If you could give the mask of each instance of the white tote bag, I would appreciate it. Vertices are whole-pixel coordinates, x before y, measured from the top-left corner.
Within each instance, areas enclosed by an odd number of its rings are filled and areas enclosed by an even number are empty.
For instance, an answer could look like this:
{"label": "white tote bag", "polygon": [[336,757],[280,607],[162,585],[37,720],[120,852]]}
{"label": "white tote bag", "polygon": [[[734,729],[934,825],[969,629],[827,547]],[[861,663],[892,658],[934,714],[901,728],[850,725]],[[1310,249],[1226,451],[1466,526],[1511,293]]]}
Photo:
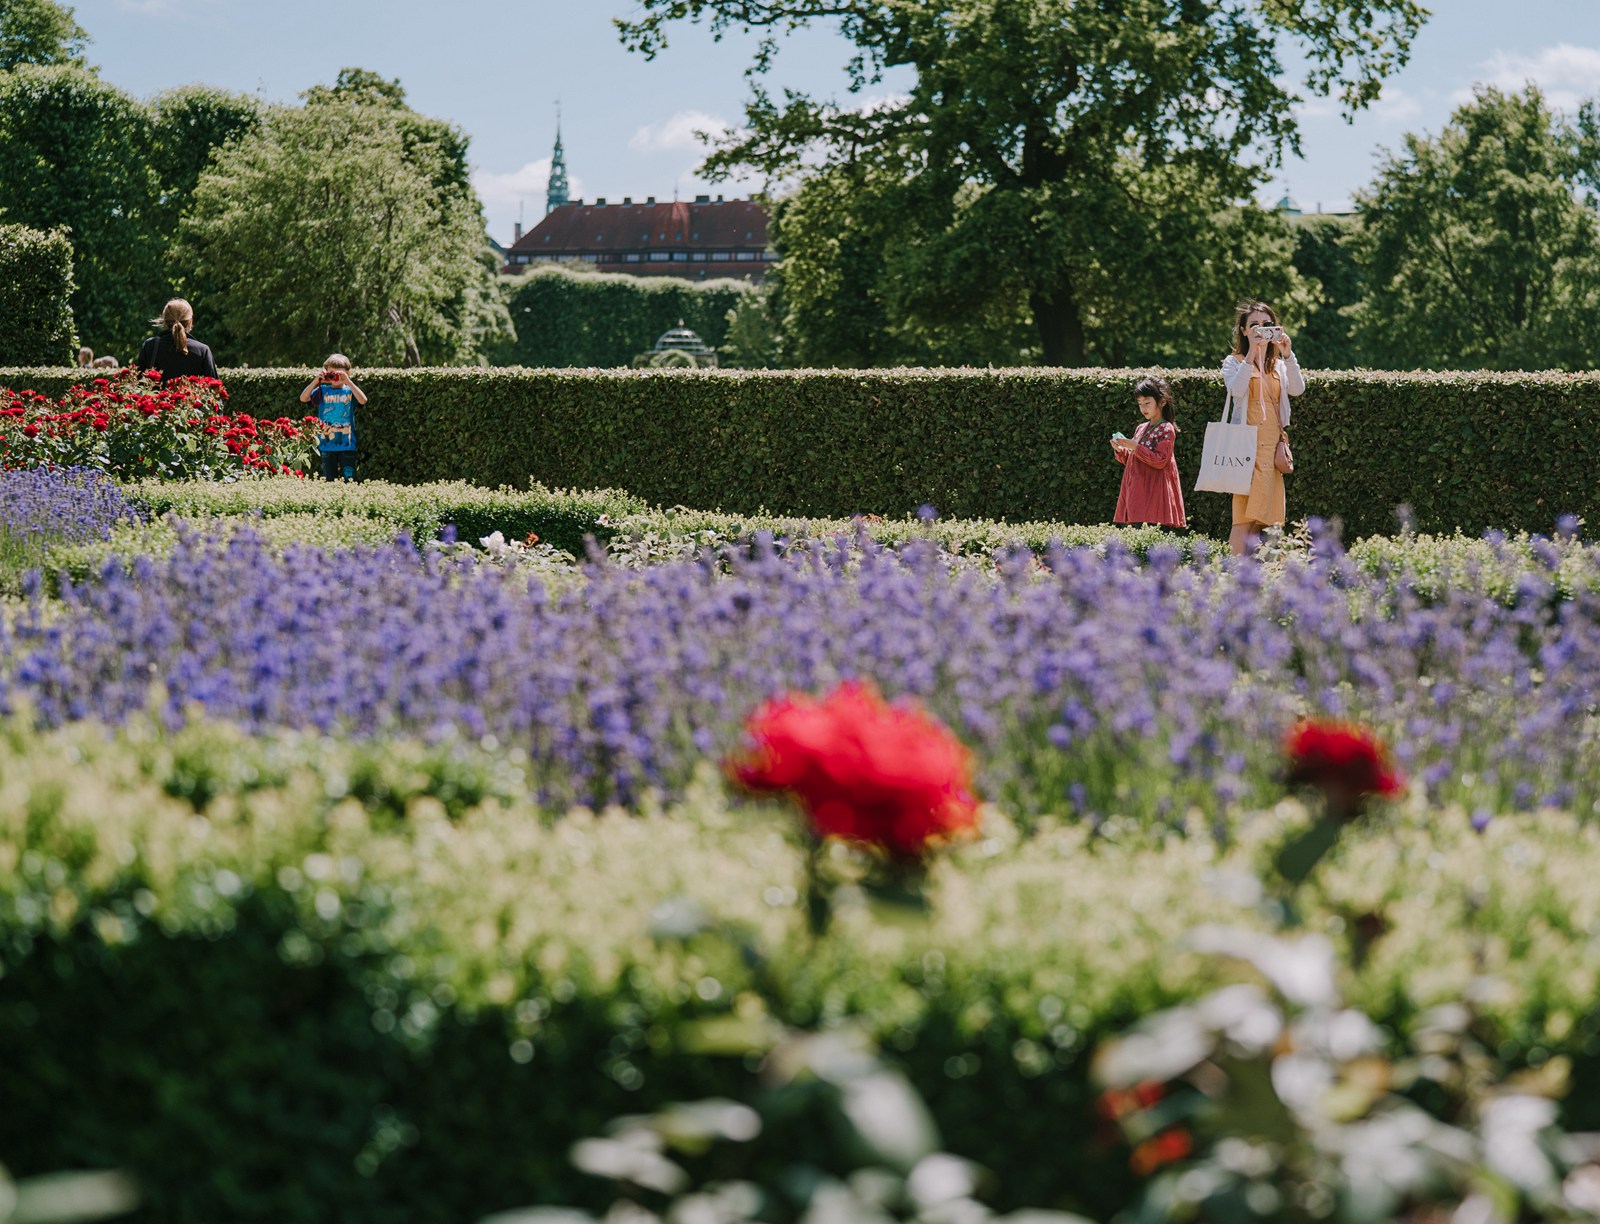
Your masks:
{"label": "white tote bag", "polygon": [[1208,421],[1206,430],[1200,470],[1195,486],[1195,492],[1208,491],[1247,495],[1250,490],[1256,459],[1258,427],[1242,423],[1248,410],[1248,403],[1243,404],[1238,415],[1240,423],[1232,422],[1234,399],[1230,392],[1226,394],[1224,412],[1220,421]]}

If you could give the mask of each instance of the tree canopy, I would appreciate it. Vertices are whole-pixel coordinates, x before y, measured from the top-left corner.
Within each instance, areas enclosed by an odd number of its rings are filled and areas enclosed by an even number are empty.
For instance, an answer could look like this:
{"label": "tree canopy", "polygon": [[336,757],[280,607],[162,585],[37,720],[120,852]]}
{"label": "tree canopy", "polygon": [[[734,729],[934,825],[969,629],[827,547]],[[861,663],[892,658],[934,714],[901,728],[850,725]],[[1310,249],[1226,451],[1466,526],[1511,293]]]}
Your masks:
{"label": "tree canopy", "polygon": [[1597,103],[1589,102],[1575,122],[1552,113],[1540,91],[1531,85],[1517,94],[1480,86],[1472,101],[1456,110],[1438,137],[1406,136],[1404,151],[1384,162],[1372,187],[1358,198],[1363,218],[1354,249],[1367,274],[1364,297],[1352,311],[1357,339],[1369,362],[1393,367],[1522,369],[1594,367],[1600,353],[1600,221],[1595,190],[1600,187],[1600,141],[1595,140]]}
{"label": "tree canopy", "polygon": [[0,73],[24,65],[70,65],[85,67],[84,52],[89,36],[74,18],[72,9],[49,0],[0,0]]}
{"label": "tree canopy", "polygon": [[[753,63],[745,127],[724,139],[705,165],[713,177],[751,168],[778,182],[827,172],[880,197],[904,221],[900,249],[908,259],[894,295],[910,317],[935,325],[1016,299],[1030,312],[1044,362],[1076,365],[1113,356],[1130,310],[1160,317],[1168,337],[1151,346],[1177,351],[1201,323],[1172,290],[1218,304],[1239,295],[1298,287],[1271,266],[1290,245],[1276,222],[1243,203],[1285,151],[1298,150],[1294,104],[1306,94],[1335,95],[1352,111],[1376,98],[1385,76],[1403,63],[1426,12],[1413,0],[991,0],[640,0],[638,17],[617,22],[625,44],[652,56],[662,50],[674,21],[707,22],[717,34],[738,26],[767,33]],[[780,100],[763,86],[782,32],[821,21],[836,21],[858,49],[850,68],[851,105],[786,91]],[[895,66],[915,73],[908,94],[864,103],[859,95]],[[1292,50],[1307,66],[1298,86],[1285,83],[1283,57]]]}
{"label": "tree canopy", "polygon": [[201,177],[183,219],[183,248],[195,286],[237,347],[233,358],[255,364],[301,364],[319,361],[330,350],[344,351],[360,364],[451,364],[477,360],[486,345],[510,329],[484,260],[483,222],[475,196],[448,188],[454,170],[434,144],[410,144],[407,130],[385,109],[330,98],[299,108],[279,108],[252,134],[221,148]]}

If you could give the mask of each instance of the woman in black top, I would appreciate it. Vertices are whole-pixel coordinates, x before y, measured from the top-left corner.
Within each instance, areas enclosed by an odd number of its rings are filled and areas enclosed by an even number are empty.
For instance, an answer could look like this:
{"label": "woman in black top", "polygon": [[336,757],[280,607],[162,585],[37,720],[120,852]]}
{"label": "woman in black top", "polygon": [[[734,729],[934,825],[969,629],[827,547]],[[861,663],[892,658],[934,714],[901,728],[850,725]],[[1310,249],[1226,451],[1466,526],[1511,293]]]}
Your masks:
{"label": "woman in black top", "polygon": [[192,338],[189,334],[193,327],[193,312],[189,303],[182,299],[171,299],[166,305],[160,318],[151,321],[160,333],[145,340],[133,365],[140,371],[155,370],[161,373],[163,383],[179,377],[192,376],[218,377],[216,364],[208,346]]}

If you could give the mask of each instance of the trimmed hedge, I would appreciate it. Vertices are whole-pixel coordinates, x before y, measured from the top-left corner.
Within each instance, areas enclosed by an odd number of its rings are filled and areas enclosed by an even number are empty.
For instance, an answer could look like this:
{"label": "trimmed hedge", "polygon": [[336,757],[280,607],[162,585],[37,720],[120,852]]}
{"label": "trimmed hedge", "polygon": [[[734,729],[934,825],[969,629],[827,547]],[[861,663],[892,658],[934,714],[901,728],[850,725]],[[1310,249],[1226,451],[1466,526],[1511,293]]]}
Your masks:
{"label": "trimmed hedge", "polygon": [[[748,1076],[736,1058],[707,1057],[705,1020],[825,1025],[859,1018],[906,1067],[938,1117],[947,1149],[993,1168],[1006,1205],[1065,1205],[1106,1220],[1132,1184],[1122,1161],[1096,1138],[1087,1070],[1096,1041],[1152,1009],[1215,987],[1215,967],[1173,949],[1182,932],[1209,920],[1258,926],[1250,905],[1226,897],[1304,814],[1291,802],[1242,823],[1242,841],[1221,852],[1205,837],[1143,846],[1055,828],[1021,842],[1002,819],[935,869],[932,921],[907,927],[846,906],[833,937],[806,938],[800,848],[778,809],[730,808],[710,781],[682,807],[637,815],[539,812],[502,750],[475,745],[348,744],[309,734],[256,739],[213,723],[170,734],[156,725],[35,733],[16,718],[0,725],[0,1073],[0,1150],[20,1176],[63,1167],[124,1167],[143,1183],[146,1220],[463,1221],[531,1201],[595,1203],[608,1189],[571,1171],[566,1149],[614,1116],[709,1094],[737,1095]],[[1573,1058],[1572,1127],[1600,1125],[1600,894],[1588,886],[1600,861],[1600,829],[1565,813],[1503,817],[1477,835],[1462,811],[1432,813],[1415,804],[1350,832],[1305,908],[1306,928],[1339,937],[1342,912],[1382,911],[1391,927],[1353,980],[1352,999],[1400,1033],[1430,1004],[1478,998],[1483,1039],[1509,1067]],[[769,953],[763,967],[712,936],[683,947],[650,939],[658,905],[682,896],[751,933]]]}
{"label": "trimmed hedge", "polygon": [[[1136,421],[1132,371],[563,371],[431,370],[357,372],[372,401],[361,417],[364,474],[409,483],[457,479],[522,488],[530,478],[561,487],[622,487],[650,502],[753,512],[764,506],[803,516],[904,515],[925,502],[960,518],[1097,523],[1111,518],[1121,474],[1105,440]],[[1600,489],[1583,439],[1600,403],[1600,374],[1313,373],[1291,428],[1300,469],[1289,481],[1289,515],[1339,517],[1349,539],[1393,530],[1393,507],[1407,503],[1422,530],[1480,532],[1490,527],[1548,532],[1561,512],[1600,522]],[[1221,386],[1215,372],[1174,373],[1183,430],[1178,449],[1192,528],[1213,537],[1227,534],[1231,510],[1226,496],[1191,493],[1206,419],[1220,412]],[[310,370],[235,370],[226,378],[237,408],[267,418],[293,411]],[[0,371],[0,385],[27,385],[56,396],[77,376],[67,371]]]}
{"label": "trimmed hedge", "polygon": [[74,290],[72,245],[65,229],[42,231],[18,224],[0,224],[0,364],[23,366],[73,362],[76,337],[70,299]]}
{"label": "trimmed hedge", "polygon": [[714,350],[724,345],[729,328],[729,314],[752,289],[747,282],[726,278],[697,282],[674,277],[651,278],[593,272],[579,273],[547,264],[505,284],[506,302],[516,329],[516,340],[490,351],[491,365],[570,368],[628,366],[637,355],[650,349],[663,333],[682,322]]}
{"label": "trimmed hedge", "polygon": [[[283,516],[329,516],[376,520],[387,526],[377,533],[385,539],[404,531],[420,542],[436,539],[445,525],[454,525],[459,539],[473,542],[497,530],[510,539],[523,539],[531,531],[546,543],[581,555],[587,534],[605,529],[598,522],[646,512],[644,501],[616,489],[571,490],[487,488],[458,481],[401,486],[380,481],[338,482],[277,476],[227,483],[142,481],[126,487],[125,495],[156,518],[169,513],[191,520],[258,513],[271,520]],[[339,547],[348,541],[318,535],[306,541],[327,547]]]}

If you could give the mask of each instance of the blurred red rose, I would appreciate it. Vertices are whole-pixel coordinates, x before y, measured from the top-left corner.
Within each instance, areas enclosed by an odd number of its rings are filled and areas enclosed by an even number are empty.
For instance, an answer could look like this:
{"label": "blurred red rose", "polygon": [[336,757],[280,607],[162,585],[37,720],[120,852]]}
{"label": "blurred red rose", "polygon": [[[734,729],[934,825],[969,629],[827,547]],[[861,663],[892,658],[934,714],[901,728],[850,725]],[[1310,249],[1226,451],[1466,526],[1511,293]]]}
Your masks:
{"label": "blurred red rose", "polygon": [[1340,722],[1307,720],[1299,723],[1289,733],[1285,745],[1288,767],[1286,780],[1291,783],[1308,783],[1322,788],[1332,800],[1357,801],[1368,796],[1395,797],[1403,792],[1404,781],[1390,763],[1387,748],[1379,737],[1368,728]]}
{"label": "blurred red rose", "polygon": [[801,694],[785,694],[762,705],[748,719],[749,751],[729,766],[735,779],[754,792],[789,792],[801,804],[815,833],[879,847],[898,859],[920,859],[932,844],[976,828],[978,805],[972,793],[971,752],[940,722],[916,706],[887,704],[872,685],[854,681],[842,684],[820,700]]}

